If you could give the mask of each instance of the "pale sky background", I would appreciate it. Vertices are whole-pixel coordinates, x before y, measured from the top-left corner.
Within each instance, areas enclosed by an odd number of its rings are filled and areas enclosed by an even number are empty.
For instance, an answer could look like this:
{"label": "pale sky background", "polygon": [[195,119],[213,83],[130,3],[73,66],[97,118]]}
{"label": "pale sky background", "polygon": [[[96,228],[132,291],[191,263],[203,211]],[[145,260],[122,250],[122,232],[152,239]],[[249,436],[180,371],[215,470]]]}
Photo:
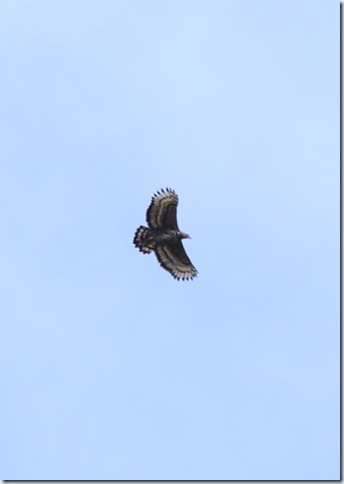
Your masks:
{"label": "pale sky background", "polygon": [[[2,0],[0,7],[1,109],[0,178],[1,256],[1,418],[0,471],[1,479],[312,479],[339,479],[339,1],[321,0]],[[195,281],[177,282],[158,265],[154,255],[141,255],[131,242],[136,228],[145,222],[145,211],[155,190],[169,186],[179,194],[179,226],[193,237],[184,244],[200,275]]]}

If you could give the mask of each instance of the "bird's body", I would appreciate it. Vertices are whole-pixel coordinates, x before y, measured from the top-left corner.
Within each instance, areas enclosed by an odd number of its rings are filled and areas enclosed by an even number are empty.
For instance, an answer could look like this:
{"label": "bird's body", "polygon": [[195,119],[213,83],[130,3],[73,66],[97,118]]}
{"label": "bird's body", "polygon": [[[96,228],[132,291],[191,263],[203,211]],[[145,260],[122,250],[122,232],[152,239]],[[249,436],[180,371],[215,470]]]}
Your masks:
{"label": "bird's body", "polygon": [[134,241],[135,245],[139,248],[139,250],[145,253],[151,252],[155,248],[156,244],[163,243],[173,242],[177,242],[183,238],[189,238],[187,235],[177,230],[169,229],[150,229],[146,227],[140,226],[136,233],[137,235]]}
{"label": "bird's body", "polygon": [[187,234],[179,230],[177,223],[176,212],[178,201],[178,197],[174,191],[170,189],[166,189],[154,195],[146,214],[147,223],[149,227],[140,226],[137,230],[134,237],[134,244],[142,253],[149,253],[154,251],[161,266],[172,274],[173,278],[187,280],[197,276],[197,271],[188,257],[181,242],[182,239],[190,238]]}

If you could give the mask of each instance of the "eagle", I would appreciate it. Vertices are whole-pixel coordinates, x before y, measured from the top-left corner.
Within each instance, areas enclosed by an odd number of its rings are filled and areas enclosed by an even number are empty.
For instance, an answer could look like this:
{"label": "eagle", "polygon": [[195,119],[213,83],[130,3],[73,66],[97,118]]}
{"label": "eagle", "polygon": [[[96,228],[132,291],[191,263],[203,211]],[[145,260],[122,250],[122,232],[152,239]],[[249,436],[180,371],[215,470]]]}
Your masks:
{"label": "eagle", "polygon": [[134,245],[142,252],[146,254],[154,252],[161,266],[170,273],[177,280],[187,280],[192,279],[197,276],[198,272],[193,265],[185,251],[182,243],[182,239],[189,239],[189,235],[179,230],[177,222],[177,215],[178,195],[170,187],[159,191],[152,197],[151,202],[146,212],[146,220],[149,228],[141,226],[136,230],[133,241]]}

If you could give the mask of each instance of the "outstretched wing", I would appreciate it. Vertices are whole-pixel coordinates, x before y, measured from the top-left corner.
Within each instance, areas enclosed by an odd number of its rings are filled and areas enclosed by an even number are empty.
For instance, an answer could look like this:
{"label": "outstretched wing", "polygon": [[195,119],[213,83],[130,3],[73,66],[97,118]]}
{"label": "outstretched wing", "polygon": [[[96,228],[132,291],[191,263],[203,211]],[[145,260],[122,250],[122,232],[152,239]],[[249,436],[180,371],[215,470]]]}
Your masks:
{"label": "outstretched wing", "polygon": [[198,272],[191,262],[189,258],[186,253],[181,241],[170,243],[158,244],[154,250],[158,260],[161,266],[172,274],[173,277],[177,279],[187,280],[197,276]]}
{"label": "outstretched wing", "polygon": [[165,190],[161,189],[161,191],[158,191],[152,198],[151,204],[147,210],[146,217],[148,226],[155,229],[159,228],[164,229],[169,229],[178,230],[177,220],[176,213],[178,202],[178,195],[171,189],[167,189]]}

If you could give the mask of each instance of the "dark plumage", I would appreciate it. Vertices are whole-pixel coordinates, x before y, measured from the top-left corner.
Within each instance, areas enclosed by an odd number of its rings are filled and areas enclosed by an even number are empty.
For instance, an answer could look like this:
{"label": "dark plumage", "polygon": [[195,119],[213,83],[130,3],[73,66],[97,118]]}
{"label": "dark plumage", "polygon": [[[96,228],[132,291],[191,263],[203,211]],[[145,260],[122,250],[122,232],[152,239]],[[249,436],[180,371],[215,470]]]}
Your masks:
{"label": "dark plumage", "polygon": [[186,253],[181,241],[183,239],[190,238],[189,235],[179,230],[178,226],[176,213],[178,202],[178,196],[172,189],[160,190],[152,198],[151,203],[146,212],[146,218],[148,227],[140,226],[136,231],[133,242],[136,247],[143,253],[149,253],[154,251],[159,262],[162,267],[171,273],[174,278],[184,280],[193,279],[198,273]]}

